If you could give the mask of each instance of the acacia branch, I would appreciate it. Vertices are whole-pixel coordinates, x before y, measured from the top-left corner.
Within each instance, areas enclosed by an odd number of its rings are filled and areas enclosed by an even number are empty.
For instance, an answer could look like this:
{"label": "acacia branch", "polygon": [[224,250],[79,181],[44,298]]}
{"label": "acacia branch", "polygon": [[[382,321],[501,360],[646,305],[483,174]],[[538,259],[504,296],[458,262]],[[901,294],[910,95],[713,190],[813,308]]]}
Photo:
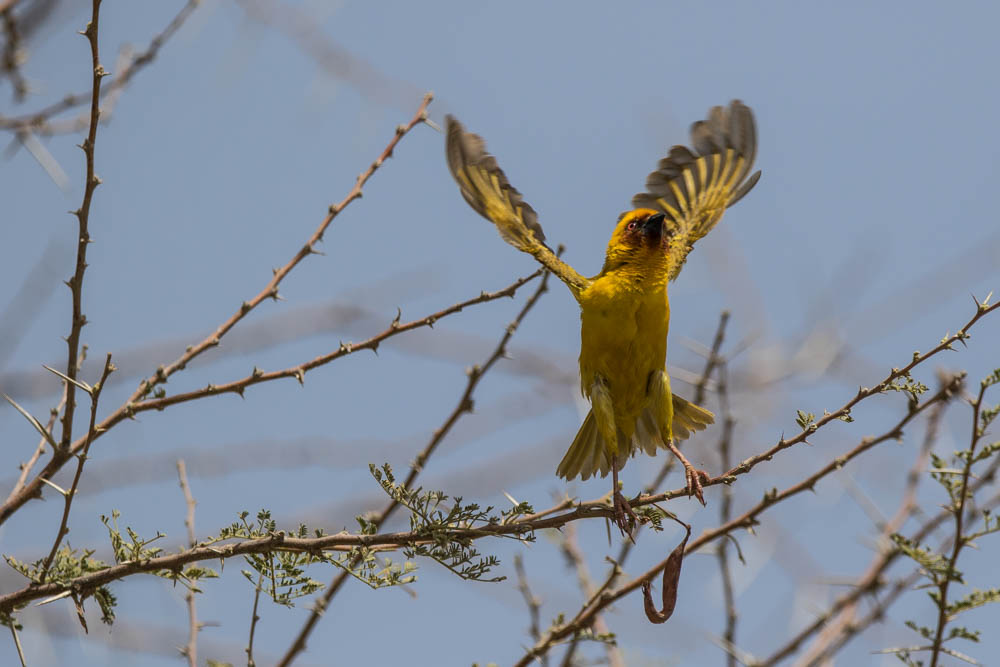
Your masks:
{"label": "acacia branch", "polygon": [[[330,207],[326,216],[303,247],[283,266],[275,271],[271,280],[254,298],[243,303],[239,309],[210,335],[195,345],[188,347],[184,354],[168,365],[159,367],[153,375],[142,381],[137,389],[129,398],[98,425],[97,436],[103,434],[119,423],[135,414],[135,408],[154,388],[163,383],[174,373],[185,368],[190,361],[206,350],[219,345],[222,337],[258,305],[267,298],[278,299],[278,284],[307,256],[316,252],[315,247],[334,218],[349,204],[362,196],[362,187],[393,152],[400,139],[416,125],[427,118],[426,109],[432,97],[428,94],[423,100],[414,116],[408,124],[397,127],[395,134],[378,158],[358,177],[354,186],[341,202]],[[78,453],[84,445],[85,438],[81,438],[71,444],[67,440],[62,450],[56,452],[41,472],[20,490],[0,506],[0,525],[29,500],[41,497],[43,479],[51,479],[62,467],[71,455]],[[71,415],[72,401],[68,400],[66,410]],[[91,131],[96,133],[96,119]],[[89,205],[89,199],[85,198],[85,204]]]}
{"label": "acacia branch", "polygon": [[23,59],[22,51],[23,47],[20,30],[12,7],[8,5],[0,8],[0,20],[5,38],[2,55],[0,55],[0,72],[9,78],[14,89],[14,100],[20,103],[29,91],[29,86],[20,69]]}
{"label": "acacia branch", "polygon": [[[343,533],[311,538],[290,537],[281,532],[265,537],[223,544],[205,544],[173,554],[137,561],[128,561],[60,583],[32,584],[20,590],[0,596],[0,612],[10,612],[28,602],[73,590],[86,593],[98,587],[135,574],[177,572],[189,563],[284,550],[315,553],[324,550],[345,551],[361,546],[371,549],[393,550],[431,543],[419,530],[371,535]],[[781,501],[813,487],[818,480],[834,471],[880,442],[899,437],[903,427],[919,413],[945,398],[947,387],[912,410],[887,432],[875,438],[865,438],[853,449],[799,483],[779,493],[771,493],[762,501],[739,517],[703,534],[688,544],[687,554],[738,528],[755,524],[757,516]],[[577,504],[571,510],[554,512],[550,509],[509,522],[470,528],[446,528],[441,536],[454,540],[475,540],[488,537],[525,535],[548,528],[558,528],[577,520],[596,517],[611,518],[614,512],[603,499]],[[664,561],[624,587],[600,597],[601,606],[578,616],[579,625],[558,627],[552,642],[563,639],[578,629],[588,627],[597,612],[651,580],[663,570]],[[471,393],[467,390],[455,411],[421,454],[424,462],[459,416],[471,409]],[[379,524],[385,521],[397,505],[393,502],[374,520]],[[405,486],[410,488],[420,469],[414,466]],[[485,365],[478,375],[470,375],[470,385],[489,368]],[[325,593],[339,589],[338,578]],[[598,590],[606,591],[607,583]],[[314,611],[317,617],[323,613]]]}
{"label": "acacia branch", "polygon": [[[84,126],[86,119],[74,120],[58,127],[50,124],[49,119],[63,112],[91,101],[91,91],[66,95],[60,100],[32,113],[14,117],[0,117],[0,130],[12,130],[18,132],[32,132],[46,135],[77,131]],[[164,29],[154,37],[144,51],[135,54],[117,73],[111,81],[101,98],[106,99],[111,97],[128,85],[135,74],[154,60],[158,54],[160,49],[176,32],[202,0],[189,0]]]}
{"label": "acacia branch", "polygon": [[[735,595],[729,559],[729,541],[724,539],[719,541],[716,550],[720,571],[725,612],[725,622],[723,636],[723,645],[727,655],[726,660],[727,667],[736,667],[737,657],[734,651],[735,647],[736,624],[738,618],[735,601]],[[718,388],[720,400],[720,410],[723,416],[723,432],[720,438],[719,451],[723,469],[727,469],[731,466],[730,455],[735,421],[730,409],[728,390],[728,372],[726,360],[722,359],[718,365]],[[720,521],[724,524],[731,521],[733,492],[730,485],[724,485],[722,491],[722,500],[720,504]]]}
{"label": "acacia branch", "polygon": [[[517,577],[518,584],[517,587],[523,598],[528,609],[530,622],[529,631],[533,640],[537,642],[540,638],[540,614],[541,600],[532,593],[528,581],[526,572],[523,563],[523,557],[520,553],[514,555],[514,567]],[[547,667],[547,660],[542,659],[542,667]]]}
{"label": "acacia branch", "polygon": [[[344,533],[314,538],[293,538],[283,533],[225,544],[206,544],[177,553],[139,561],[127,561],[65,582],[37,584],[0,596],[0,612],[9,613],[31,601],[75,591],[86,594],[103,585],[139,573],[175,573],[189,563],[284,550],[316,553],[323,550],[345,551],[360,546],[372,549],[396,549],[428,543],[425,537],[415,531],[369,535],[355,535]],[[754,524],[757,516],[773,505],[814,486],[819,479],[833,472],[879,443],[899,436],[904,428],[915,416],[944,399],[957,381],[957,377],[953,383],[913,408],[893,427],[878,437],[866,437],[851,451],[839,457],[802,481],[780,493],[769,493],[765,499],[739,517],[703,534],[687,546],[688,554],[738,528]],[[449,528],[443,533],[446,538],[472,540],[493,536],[517,536],[548,528],[557,528],[577,520],[596,517],[611,518],[612,512],[604,497],[594,501],[575,504],[566,499],[553,507],[511,522],[472,528]],[[550,645],[590,625],[595,615],[606,606],[632,592],[661,572],[665,561],[613,593],[607,592],[616,574],[598,589],[600,593],[584,607],[573,621],[551,631],[544,640]],[[471,390],[493,362],[501,356],[507,340],[513,332],[513,325],[508,330],[497,349],[482,369],[470,371],[469,384],[456,408],[416,460],[424,462],[461,414],[471,409]],[[347,576],[345,571],[326,592],[332,598]],[[972,485],[973,490],[992,479],[997,467],[993,466],[986,475]],[[405,485],[410,487],[421,469],[415,463]],[[392,502],[379,517],[383,522],[397,505]],[[545,287],[544,281],[528,303],[533,304]],[[313,613],[318,618],[324,608],[320,601]],[[643,504],[649,499],[644,497],[635,502]],[[525,314],[526,308],[519,315],[516,325]],[[685,492],[679,489],[674,495],[681,495]]]}
{"label": "acacia branch", "polygon": [[[195,592],[190,586],[185,597],[188,610],[189,620],[189,637],[188,642],[181,652],[187,660],[190,667],[197,667],[198,663],[197,656],[197,637],[201,627],[198,621],[195,596]],[[196,546],[197,542],[195,530],[195,513],[196,503],[189,485],[186,472],[186,465],[184,459],[178,459],[177,464],[179,483],[185,499],[186,508],[185,525],[187,531],[190,547]]]}
{"label": "acacia branch", "polygon": [[900,552],[890,543],[890,536],[899,531],[917,507],[916,493],[932,448],[936,440],[941,419],[948,402],[942,401],[934,406],[929,415],[925,436],[919,453],[909,471],[900,506],[890,520],[882,525],[878,542],[879,550],[857,582],[853,591],[835,601],[828,611],[817,618],[766,660],[764,664],[771,665],[795,652],[808,637],[823,630],[799,662],[810,665],[854,625],[860,594],[875,592],[883,579],[882,575],[889,564]]}
{"label": "acacia branch", "polygon": [[[101,392],[108,377],[115,369],[111,361],[111,353],[107,354],[103,372],[99,382],[90,388],[91,406],[90,422],[86,439],[83,449],[78,456],[78,465],[70,489],[64,493],[64,506],[60,526],[49,554],[44,563],[39,576],[39,584],[44,582],[57,553],[62,540],[69,531],[68,524],[72,503],[77,491],[90,446],[97,433],[95,424],[98,404]],[[67,381],[67,392],[69,386],[74,386],[74,382]]]}
{"label": "acacia branch", "polygon": [[[577,540],[577,532],[574,524],[567,524],[564,529],[560,547],[568,562],[576,572],[578,585],[585,599],[592,599],[596,591],[587,566],[585,558]],[[624,667],[625,663],[621,652],[615,643],[606,642],[604,646],[609,667]],[[572,667],[578,641],[575,636],[567,648],[561,663],[562,667]],[[595,615],[592,627],[595,633],[599,635],[607,635],[611,633],[602,615]],[[544,666],[546,659],[546,653],[538,657]],[[536,644],[541,640],[541,636],[535,635]],[[626,540],[623,544],[634,544],[630,541]],[[620,568],[616,567],[616,571],[620,572]]]}
{"label": "acacia branch", "polygon": [[[915,352],[911,362],[902,368],[895,368],[882,381],[870,388],[861,387],[854,397],[838,409],[831,413],[826,413],[795,436],[788,439],[783,438],[775,445],[762,453],[749,457],[733,468],[722,474],[704,481],[703,487],[732,483],[736,477],[747,473],[762,462],[772,460],[775,455],[793,446],[807,441],[808,437],[831,422],[849,417],[852,409],[860,402],[875,395],[887,392],[893,382],[907,375],[916,367],[944,350],[952,350],[953,343],[967,341],[970,337],[969,330],[984,316],[1000,308],[1000,302],[990,305],[985,302],[977,304],[977,310],[970,320],[955,334],[945,336],[939,344],[928,352],[921,354]],[[630,501],[633,507],[665,501],[674,498],[688,495],[687,488],[682,488]]]}
{"label": "acacia branch", "polygon": [[[436,429],[427,445],[416,457],[402,486],[406,488],[413,488],[415,482],[439,444],[463,415],[473,410],[473,394],[481,379],[506,352],[508,343],[527,314],[548,288],[549,272],[544,272],[540,284],[505,331],[495,349],[482,366],[477,365],[468,369],[466,387],[456,406],[440,427]],[[306,641],[334,597],[339,591],[360,561],[360,556],[353,559],[347,567],[337,575],[321,596],[317,597],[312,612],[279,664],[280,667],[288,667],[306,647]],[[378,516],[371,521],[376,530],[382,526],[400,504],[393,498]],[[560,245],[559,254],[563,251]]]}
{"label": "acacia branch", "polygon": [[67,399],[62,418],[62,432],[58,450],[52,458],[68,459],[73,426],[75,407],[76,376],[78,368],[79,342],[81,330],[86,323],[86,318],[82,311],[82,290],[86,265],[87,250],[90,243],[89,226],[89,215],[94,192],[101,181],[95,173],[95,145],[100,114],[99,107],[102,78],[107,75],[100,63],[98,32],[100,0],[92,0],[92,17],[83,33],[87,38],[90,46],[92,66],[92,85],[89,133],[81,146],[85,156],[86,168],[84,196],[80,208],[75,211],[78,223],[76,267],[73,275],[67,282],[72,294],[72,316],[70,333],[66,340],[68,350],[66,368],[67,383],[66,390]]}
{"label": "acacia branch", "polygon": [[295,378],[303,383],[305,373],[343,357],[367,349],[376,353],[381,342],[398,334],[424,327],[432,327],[439,320],[449,315],[460,312],[466,307],[483,303],[506,297],[512,297],[521,286],[541,275],[542,269],[518,280],[504,288],[494,292],[481,292],[479,296],[460,302],[427,316],[402,324],[396,318],[385,331],[358,343],[342,343],[335,351],[322,355],[302,364],[276,371],[266,372],[255,370],[251,375],[222,385],[210,385],[194,391],[142,401],[132,406],[132,414],[153,410],[162,410],[173,405],[225,393],[235,393],[242,396],[246,388],[261,383],[286,378]]}
{"label": "acacia branch", "polygon": [[[917,415],[929,407],[945,399],[956,390],[963,376],[957,376],[952,382],[923,403],[911,408],[899,422],[880,436],[865,438],[848,453],[837,458],[800,482],[780,492],[774,490],[765,495],[763,500],[740,516],[702,534],[686,545],[685,554],[689,554],[717,539],[724,537],[734,530],[755,525],[757,516],[776,504],[801,492],[812,489],[821,478],[841,468],[848,462],[881,442],[901,436],[903,427]],[[609,605],[650,583],[661,574],[671,561],[673,554],[627,584],[613,591],[607,591],[589,601],[570,622],[552,628],[541,641],[529,650],[520,664],[528,665],[531,659],[544,653],[557,643],[575,635],[592,624],[596,615]],[[618,574],[612,574],[605,583],[604,591]]]}
{"label": "acacia branch", "polygon": [[980,385],[979,393],[972,405],[971,441],[967,456],[963,456],[964,462],[956,498],[952,494],[951,503],[947,509],[953,513],[955,528],[951,553],[947,563],[946,573],[938,585],[938,596],[935,601],[938,607],[938,615],[935,633],[931,648],[931,660],[930,667],[937,667],[944,640],[944,631],[950,616],[949,611],[948,596],[950,584],[956,578],[961,582],[961,575],[954,575],[960,551],[969,543],[964,531],[966,502],[970,498],[969,485],[971,470],[975,460],[976,449],[985,428],[980,428],[980,414],[984,396],[988,385],[984,380]]}

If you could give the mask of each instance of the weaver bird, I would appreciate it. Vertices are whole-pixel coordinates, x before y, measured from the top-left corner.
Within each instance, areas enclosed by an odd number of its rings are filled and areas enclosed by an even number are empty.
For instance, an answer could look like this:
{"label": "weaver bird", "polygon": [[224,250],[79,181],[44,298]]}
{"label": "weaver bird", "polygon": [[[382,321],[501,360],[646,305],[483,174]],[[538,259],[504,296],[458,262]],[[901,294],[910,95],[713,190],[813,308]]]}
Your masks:
{"label": "weaver bird", "polygon": [[459,121],[448,115],[446,150],[448,164],[463,196],[473,209],[495,224],[503,240],[529,254],[566,284],[581,307],[581,350],[579,360],[582,393],[591,401],[591,409],[556,471],[567,480],[612,473],[614,519],[623,533],[630,535],[638,518],[619,489],[618,472],[638,450],[654,456],[659,448],[669,449],[684,466],[688,491],[703,503],[702,484],[708,473],[696,470],[676,446],[676,442],[714,422],[714,414],[673,394],[665,364],[670,309],[666,285],[677,277],[693,245],[719,222],[726,208],[740,200],[756,184],[761,172],[750,174],[756,151],[756,127],[751,109],[735,100],[727,108],[713,107],[705,120],[692,124],[690,148],[674,146],[647,179],[645,191],[632,198],[633,209],[620,215],[609,242],[603,267],[597,275],[588,279],[557,257],[547,245],[535,211],[509,182],[480,136],[467,132]]}

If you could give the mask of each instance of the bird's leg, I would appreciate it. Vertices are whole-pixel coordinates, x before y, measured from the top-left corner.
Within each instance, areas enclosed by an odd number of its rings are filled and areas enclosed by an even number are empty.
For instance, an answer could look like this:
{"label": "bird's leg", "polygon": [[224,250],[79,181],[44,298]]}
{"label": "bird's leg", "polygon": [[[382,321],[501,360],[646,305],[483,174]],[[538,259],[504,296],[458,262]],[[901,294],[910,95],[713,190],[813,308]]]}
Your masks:
{"label": "bird's leg", "polygon": [[668,443],[668,447],[681,463],[684,467],[688,495],[694,495],[702,505],[706,505],[703,495],[703,481],[708,481],[711,476],[707,471],[696,469],[686,458],[677,447],[671,439]]}
{"label": "bird's leg", "polygon": [[633,539],[632,534],[635,527],[639,520],[633,509],[621,492],[619,487],[618,474],[618,464],[616,459],[612,463],[614,520],[624,536],[628,536],[629,539]]}

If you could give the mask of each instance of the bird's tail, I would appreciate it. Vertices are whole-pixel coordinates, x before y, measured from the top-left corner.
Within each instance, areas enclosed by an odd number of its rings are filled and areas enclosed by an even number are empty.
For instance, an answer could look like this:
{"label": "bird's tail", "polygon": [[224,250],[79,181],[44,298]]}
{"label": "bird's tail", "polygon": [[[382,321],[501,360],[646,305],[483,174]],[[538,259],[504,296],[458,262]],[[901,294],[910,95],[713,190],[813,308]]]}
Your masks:
{"label": "bird's tail", "polygon": [[[568,480],[580,477],[583,481],[599,473],[602,478],[612,470],[607,447],[591,410],[586,416],[573,442],[557,468],[557,475]],[[619,443],[618,468],[622,468],[629,457],[640,449],[650,455],[655,455],[658,448],[667,448],[660,435],[651,409],[647,408],[637,422],[632,442],[624,446],[624,434],[619,430]],[[714,414],[710,411],[673,394],[672,398],[673,412],[672,430],[675,442],[688,438],[692,432],[701,431],[714,422]]]}

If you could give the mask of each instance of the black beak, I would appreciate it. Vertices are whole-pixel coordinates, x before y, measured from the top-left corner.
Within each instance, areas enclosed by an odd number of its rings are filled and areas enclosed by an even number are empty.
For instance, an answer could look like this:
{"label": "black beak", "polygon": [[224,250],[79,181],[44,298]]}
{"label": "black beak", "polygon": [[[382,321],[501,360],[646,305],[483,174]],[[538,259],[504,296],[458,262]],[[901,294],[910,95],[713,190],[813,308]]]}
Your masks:
{"label": "black beak", "polygon": [[663,213],[657,213],[646,218],[642,225],[644,235],[658,239],[662,236],[663,228],[665,217]]}

